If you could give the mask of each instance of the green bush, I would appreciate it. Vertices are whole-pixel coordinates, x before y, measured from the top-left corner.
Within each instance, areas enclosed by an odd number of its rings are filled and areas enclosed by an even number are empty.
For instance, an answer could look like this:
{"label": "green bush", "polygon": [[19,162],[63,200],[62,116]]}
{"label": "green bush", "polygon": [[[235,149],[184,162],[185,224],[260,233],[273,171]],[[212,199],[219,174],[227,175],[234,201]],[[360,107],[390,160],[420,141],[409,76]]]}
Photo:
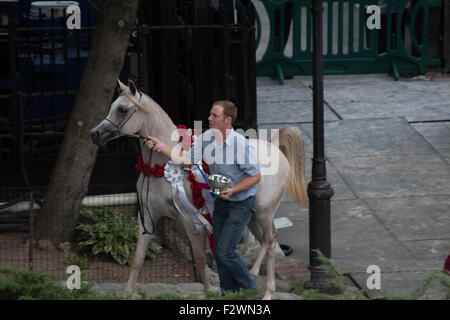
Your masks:
{"label": "green bush", "polygon": [[63,281],[52,278],[47,275],[29,271],[19,270],[7,267],[0,267],[0,300],[78,300],[85,299],[89,300],[100,299],[114,299],[113,295],[104,295],[92,289],[93,283],[82,283],[80,289],[69,290]]}
{"label": "green bush", "polygon": [[[119,210],[112,208],[101,208],[97,209],[83,209],[80,213],[79,222],[76,228],[76,239],[79,250],[89,250],[94,256],[99,255],[105,255],[111,257],[120,264],[131,264],[137,244],[138,238],[138,225],[136,221],[132,216],[123,214]],[[151,240],[146,255],[149,259],[154,259],[161,249],[160,245],[156,242]]]}
{"label": "green bush", "polygon": [[67,252],[65,252],[65,256],[64,260],[66,265],[75,265],[79,267],[81,272],[81,278],[84,279],[86,278],[86,274],[90,267],[88,259],[79,256],[75,253]]}

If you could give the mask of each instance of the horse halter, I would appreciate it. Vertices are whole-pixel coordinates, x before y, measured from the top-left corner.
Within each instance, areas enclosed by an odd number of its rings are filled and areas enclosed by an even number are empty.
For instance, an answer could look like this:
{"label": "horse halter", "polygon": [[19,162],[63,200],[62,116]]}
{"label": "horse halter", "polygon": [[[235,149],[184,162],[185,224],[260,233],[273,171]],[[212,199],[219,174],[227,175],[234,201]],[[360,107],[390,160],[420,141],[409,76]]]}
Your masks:
{"label": "horse halter", "polygon": [[[140,139],[145,139],[146,138],[138,134],[129,133],[122,130],[123,126],[128,122],[135,113],[137,110],[137,106],[135,106],[133,111],[120,125],[120,126],[115,123],[110,119],[107,117],[104,119],[109,122],[124,135],[137,138]],[[138,91],[140,95],[139,102],[140,103],[142,96],[142,92]]]}

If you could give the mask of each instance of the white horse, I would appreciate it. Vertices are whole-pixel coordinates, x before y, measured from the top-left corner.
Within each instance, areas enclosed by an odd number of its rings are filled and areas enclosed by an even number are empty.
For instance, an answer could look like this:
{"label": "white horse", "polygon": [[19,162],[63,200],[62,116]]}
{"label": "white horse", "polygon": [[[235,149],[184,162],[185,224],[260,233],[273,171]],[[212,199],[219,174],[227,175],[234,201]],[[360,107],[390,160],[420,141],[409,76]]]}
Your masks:
{"label": "white horse", "polygon": [[[303,141],[300,131],[293,127],[283,127],[270,141],[249,139],[250,144],[257,150],[262,178],[257,186],[256,203],[256,212],[247,226],[262,246],[250,271],[253,276],[258,276],[262,260],[267,255],[267,273],[265,293],[263,299],[270,299],[275,290],[275,248],[277,233],[273,223],[274,215],[287,188],[291,198],[304,207],[308,207],[308,198],[306,188]],[[125,291],[126,295],[133,293],[140,270],[143,264],[153,225],[148,223],[156,223],[160,217],[167,216],[173,219],[181,219],[192,248],[195,267],[204,286],[205,293],[209,291],[210,287],[206,271],[206,263],[202,230],[198,231],[190,215],[180,214],[174,205],[171,186],[165,178],[145,177],[141,172],[137,184],[138,197],[141,201],[139,213],[139,239]],[[108,116],[91,131],[91,139],[100,146],[113,139],[126,135],[143,138],[148,135],[157,137],[173,147],[179,142],[176,127],[164,110],[147,95],[137,90],[133,82],[129,81],[128,87],[119,81],[120,95],[112,104]],[[151,153],[142,140],[141,147],[142,156],[145,163],[151,160],[150,166],[157,164],[162,165],[170,159],[157,152]],[[192,194],[189,186],[190,182],[185,176],[184,184],[187,196],[192,202]],[[151,232],[144,234],[144,228]]]}

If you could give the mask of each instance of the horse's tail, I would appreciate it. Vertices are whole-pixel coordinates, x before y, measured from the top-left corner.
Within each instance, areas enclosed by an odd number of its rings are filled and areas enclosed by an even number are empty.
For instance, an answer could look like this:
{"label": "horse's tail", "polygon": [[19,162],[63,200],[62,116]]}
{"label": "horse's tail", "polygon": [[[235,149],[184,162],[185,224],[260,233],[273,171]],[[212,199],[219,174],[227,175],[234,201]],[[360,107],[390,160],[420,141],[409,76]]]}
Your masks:
{"label": "horse's tail", "polygon": [[278,137],[278,146],[281,151],[286,157],[290,166],[290,178],[287,190],[292,199],[304,207],[309,207],[309,201],[306,189],[305,160],[304,145],[301,132],[295,127],[288,126],[280,129],[278,135],[275,135],[271,140],[276,144],[276,140]]}

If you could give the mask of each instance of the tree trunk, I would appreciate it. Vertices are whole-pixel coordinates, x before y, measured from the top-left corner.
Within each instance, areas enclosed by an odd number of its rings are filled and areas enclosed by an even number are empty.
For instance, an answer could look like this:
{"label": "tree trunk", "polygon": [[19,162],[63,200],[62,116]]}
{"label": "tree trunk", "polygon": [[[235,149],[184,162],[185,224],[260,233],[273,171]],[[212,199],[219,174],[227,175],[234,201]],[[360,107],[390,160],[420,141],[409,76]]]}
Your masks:
{"label": "tree trunk", "polygon": [[109,109],[117,79],[123,64],[130,35],[136,24],[137,11],[139,0],[110,0],[102,2],[98,1],[99,15],[97,27],[90,50],[86,65],[80,84],[75,104],[70,116],[60,150],[50,179],[43,206],[39,214],[35,229],[37,239],[49,239],[56,243],[72,240],[78,218],[82,200],[87,191],[92,169],[94,168],[98,147],[91,142],[89,133],[92,128],[105,117]]}

